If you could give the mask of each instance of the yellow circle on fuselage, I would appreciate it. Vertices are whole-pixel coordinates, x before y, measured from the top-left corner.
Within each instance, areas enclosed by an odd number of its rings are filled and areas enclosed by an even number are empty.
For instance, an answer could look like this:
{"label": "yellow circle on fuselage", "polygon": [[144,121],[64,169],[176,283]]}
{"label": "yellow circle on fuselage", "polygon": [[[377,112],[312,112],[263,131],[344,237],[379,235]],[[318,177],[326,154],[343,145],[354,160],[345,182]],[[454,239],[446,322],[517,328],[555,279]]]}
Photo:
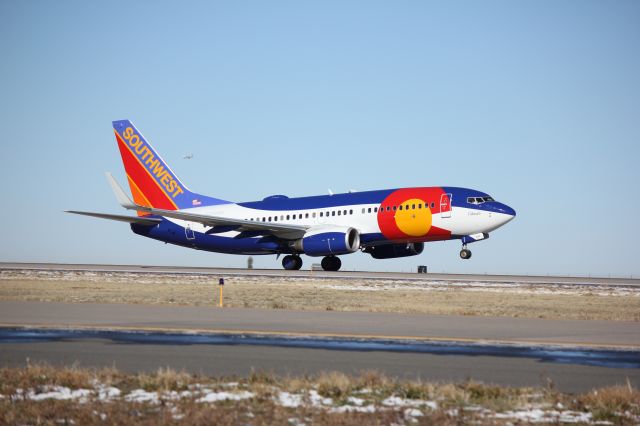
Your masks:
{"label": "yellow circle on fuselage", "polygon": [[[425,205],[424,201],[419,199],[411,199],[402,203],[402,210],[398,209],[395,213],[395,220],[396,224],[401,231],[409,236],[416,237],[420,237],[426,235],[432,226],[432,217],[431,210],[427,207]],[[421,208],[417,207],[421,204]]]}

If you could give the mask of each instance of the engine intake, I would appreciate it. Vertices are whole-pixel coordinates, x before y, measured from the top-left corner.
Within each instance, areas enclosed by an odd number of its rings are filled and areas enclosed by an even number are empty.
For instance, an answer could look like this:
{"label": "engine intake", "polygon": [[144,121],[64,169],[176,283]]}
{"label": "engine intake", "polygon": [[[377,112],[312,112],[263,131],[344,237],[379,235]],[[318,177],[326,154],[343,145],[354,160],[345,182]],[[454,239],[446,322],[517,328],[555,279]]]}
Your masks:
{"label": "engine intake", "polygon": [[310,256],[321,256],[336,255],[352,253],[358,250],[360,246],[360,234],[355,228],[345,227],[323,227],[320,229],[312,229],[307,232],[304,237],[292,243],[292,247],[297,251],[302,252]]}
{"label": "engine intake", "polygon": [[419,255],[424,251],[424,243],[418,243],[392,244],[367,247],[364,251],[376,259],[386,259],[404,257]]}

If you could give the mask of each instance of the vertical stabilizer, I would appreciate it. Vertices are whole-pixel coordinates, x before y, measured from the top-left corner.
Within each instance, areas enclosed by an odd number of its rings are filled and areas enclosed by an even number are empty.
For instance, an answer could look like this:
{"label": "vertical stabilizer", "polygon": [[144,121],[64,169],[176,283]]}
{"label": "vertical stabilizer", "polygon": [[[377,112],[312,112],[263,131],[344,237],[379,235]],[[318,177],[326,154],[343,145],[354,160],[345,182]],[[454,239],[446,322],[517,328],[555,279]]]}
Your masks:
{"label": "vertical stabilizer", "polygon": [[119,150],[121,154],[133,200],[137,204],[150,207],[168,210],[172,210],[229,203],[230,202],[197,194],[188,190],[166,163],[129,120],[113,121],[113,126]]}

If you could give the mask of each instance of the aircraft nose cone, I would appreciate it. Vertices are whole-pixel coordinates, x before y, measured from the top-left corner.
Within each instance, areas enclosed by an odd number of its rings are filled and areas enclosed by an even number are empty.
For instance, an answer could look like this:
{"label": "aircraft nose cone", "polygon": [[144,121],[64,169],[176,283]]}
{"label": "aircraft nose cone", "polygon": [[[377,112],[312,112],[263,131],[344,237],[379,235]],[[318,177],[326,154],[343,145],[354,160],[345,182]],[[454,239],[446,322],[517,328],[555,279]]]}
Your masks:
{"label": "aircraft nose cone", "polygon": [[515,217],[516,215],[516,211],[512,208],[504,204],[503,203],[501,207],[504,209],[504,213]]}
{"label": "aircraft nose cone", "polygon": [[505,214],[511,216],[511,219],[516,216],[516,212],[514,209],[507,205],[502,203],[496,203],[495,207],[497,211],[497,212]]}

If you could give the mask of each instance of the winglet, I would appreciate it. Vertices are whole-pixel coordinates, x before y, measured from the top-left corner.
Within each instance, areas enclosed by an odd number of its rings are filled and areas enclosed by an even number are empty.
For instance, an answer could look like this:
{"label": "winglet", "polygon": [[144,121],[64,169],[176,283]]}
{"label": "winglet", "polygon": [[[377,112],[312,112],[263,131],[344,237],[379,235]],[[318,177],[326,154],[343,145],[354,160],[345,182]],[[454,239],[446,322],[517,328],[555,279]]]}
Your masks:
{"label": "winglet", "polygon": [[126,194],[122,188],[115,179],[110,172],[106,172],[105,174],[110,185],[114,193],[119,204],[124,208],[129,209],[136,210],[137,207]]}

